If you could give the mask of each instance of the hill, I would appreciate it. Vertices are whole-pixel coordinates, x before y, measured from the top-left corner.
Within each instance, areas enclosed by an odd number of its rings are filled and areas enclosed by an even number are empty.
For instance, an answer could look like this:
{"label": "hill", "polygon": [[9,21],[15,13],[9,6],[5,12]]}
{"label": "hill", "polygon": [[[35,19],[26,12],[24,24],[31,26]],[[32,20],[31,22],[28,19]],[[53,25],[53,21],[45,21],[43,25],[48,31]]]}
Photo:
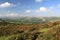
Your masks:
{"label": "hill", "polygon": [[[28,21],[26,21],[25,23],[23,22],[24,24],[20,23],[19,24],[15,22],[15,20],[11,21],[12,19],[7,20],[7,19],[0,19],[0,23],[1,25],[0,25],[0,40],[60,40],[60,21],[54,21],[54,22],[51,22],[52,20],[54,20],[53,18],[49,18],[50,21],[47,22],[33,23],[31,25],[29,22],[28,24],[25,24],[26,22],[28,22],[30,19],[34,21],[35,20],[35,21],[38,22],[36,21],[38,18],[36,19],[36,18],[27,18],[27,19],[26,18],[22,18],[28,20]],[[60,18],[55,18],[56,20]],[[39,21],[40,21],[40,19],[43,19],[41,18],[39,19]],[[45,18],[47,20],[48,18]],[[21,20],[21,19],[20,19]],[[51,20],[50,19],[51,19]],[[25,20],[24,21],[25,21]],[[20,22],[20,21],[19,22]]]}

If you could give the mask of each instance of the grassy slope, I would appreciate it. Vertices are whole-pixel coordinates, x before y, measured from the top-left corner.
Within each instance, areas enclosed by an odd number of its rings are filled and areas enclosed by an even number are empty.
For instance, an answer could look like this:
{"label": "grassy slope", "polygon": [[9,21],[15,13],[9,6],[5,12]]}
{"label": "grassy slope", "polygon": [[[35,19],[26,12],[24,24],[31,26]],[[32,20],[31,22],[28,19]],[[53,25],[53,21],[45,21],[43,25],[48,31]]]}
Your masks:
{"label": "grassy slope", "polygon": [[[55,28],[53,27],[57,27],[60,26],[60,25],[56,25],[50,28],[44,28],[37,31],[42,32],[47,32],[49,30]],[[14,35],[12,35],[0,37],[0,40],[7,40],[12,37],[16,37],[18,34]],[[33,31],[32,30],[32,32],[33,32]],[[39,36],[38,35],[38,37],[39,37]]]}
{"label": "grassy slope", "polygon": [[[14,35],[12,35],[5,37],[7,36],[0,37],[0,40],[8,40],[9,38],[17,36],[18,34]],[[50,29],[52,29],[57,26],[60,26],[60,25],[57,25],[51,28],[45,28],[38,31],[40,32],[46,32]]]}

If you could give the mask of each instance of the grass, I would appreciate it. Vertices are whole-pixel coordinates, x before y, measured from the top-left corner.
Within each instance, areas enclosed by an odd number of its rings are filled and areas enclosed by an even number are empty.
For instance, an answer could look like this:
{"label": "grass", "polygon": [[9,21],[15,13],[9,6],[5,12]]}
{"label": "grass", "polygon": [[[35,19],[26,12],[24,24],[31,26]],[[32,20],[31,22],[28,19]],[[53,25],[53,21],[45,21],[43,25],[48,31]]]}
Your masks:
{"label": "grass", "polygon": [[[0,37],[0,40],[9,40],[9,38],[16,37],[20,34],[18,34],[14,35],[4,36]],[[60,25],[56,25],[50,28],[44,28],[40,30],[37,31],[41,32],[45,32],[49,30],[50,29],[54,29],[52,28],[56,27],[60,26]]]}
{"label": "grass", "polygon": [[19,35],[18,34],[14,35],[6,36],[0,37],[0,40],[8,40],[9,38],[16,37]]}
{"label": "grass", "polygon": [[49,30],[51,28],[45,28],[38,31],[42,32],[45,32]]}
{"label": "grass", "polygon": [[50,29],[54,29],[52,28],[56,27],[60,26],[60,25],[56,25],[50,28],[44,28],[38,31],[41,32],[45,32],[49,30]]}
{"label": "grass", "polygon": [[6,37],[4,36],[2,37],[0,37],[0,40],[5,40]]}

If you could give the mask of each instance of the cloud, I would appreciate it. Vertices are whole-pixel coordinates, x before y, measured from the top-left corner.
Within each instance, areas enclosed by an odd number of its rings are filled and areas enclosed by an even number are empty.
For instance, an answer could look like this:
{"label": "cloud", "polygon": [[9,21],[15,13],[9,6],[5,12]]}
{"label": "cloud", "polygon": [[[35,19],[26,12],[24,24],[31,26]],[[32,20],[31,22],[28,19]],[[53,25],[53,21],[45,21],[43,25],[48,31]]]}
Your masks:
{"label": "cloud", "polygon": [[32,12],[32,10],[27,10],[24,12],[28,13]]}
{"label": "cloud", "polygon": [[16,17],[20,15],[16,13],[8,13],[10,14],[6,14],[6,16],[12,17]]}
{"label": "cloud", "polygon": [[48,9],[44,7],[40,7],[39,10],[41,12],[47,12],[48,10]]}
{"label": "cloud", "polygon": [[8,2],[6,2],[1,4],[0,3],[0,7],[3,8],[15,5]]}
{"label": "cloud", "polygon": [[27,10],[26,9],[25,13],[33,13],[37,11],[35,10],[29,10],[31,9]]}
{"label": "cloud", "polygon": [[32,11],[31,10],[27,10],[24,12],[28,13]]}
{"label": "cloud", "polygon": [[48,12],[49,10],[49,9],[45,7],[41,7],[38,9],[34,11],[37,13],[44,12]]}
{"label": "cloud", "polygon": [[6,13],[4,14],[0,14],[0,17],[13,17],[11,18],[18,17],[24,17],[29,16],[29,14],[25,14],[13,13]]}
{"label": "cloud", "polygon": [[35,12],[39,13],[43,12],[44,13],[54,13],[53,8],[54,7],[45,8],[47,7],[41,7]]}
{"label": "cloud", "polygon": [[60,4],[56,5],[60,8]]}
{"label": "cloud", "polygon": [[19,17],[21,15],[17,13],[6,13],[4,14],[0,14],[0,17]]}
{"label": "cloud", "polygon": [[4,15],[0,14],[0,18],[1,17]]}
{"label": "cloud", "polygon": [[45,8],[47,7],[41,7],[35,10],[30,10],[30,9],[25,11],[25,13],[54,13],[53,8],[54,7]]}
{"label": "cloud", "polygon": [[42,2],[44,0],[34,0],[37,2]]}

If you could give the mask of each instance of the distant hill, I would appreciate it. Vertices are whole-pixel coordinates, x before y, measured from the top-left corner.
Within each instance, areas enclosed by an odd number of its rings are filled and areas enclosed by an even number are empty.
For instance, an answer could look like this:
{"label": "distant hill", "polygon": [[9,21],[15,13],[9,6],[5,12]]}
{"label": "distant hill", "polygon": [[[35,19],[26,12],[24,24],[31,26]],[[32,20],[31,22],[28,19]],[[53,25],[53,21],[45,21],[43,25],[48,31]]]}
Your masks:
{"label": "distant hill", "polygon": [[1,19],[7,22],[16,23],[20,24],[21,23],[27,24],[38,23],[47,22],[51,22],[60,21],[60,17],[20,17],[14,18],[10,18],[6,17],[8,18],[0,18]]}

